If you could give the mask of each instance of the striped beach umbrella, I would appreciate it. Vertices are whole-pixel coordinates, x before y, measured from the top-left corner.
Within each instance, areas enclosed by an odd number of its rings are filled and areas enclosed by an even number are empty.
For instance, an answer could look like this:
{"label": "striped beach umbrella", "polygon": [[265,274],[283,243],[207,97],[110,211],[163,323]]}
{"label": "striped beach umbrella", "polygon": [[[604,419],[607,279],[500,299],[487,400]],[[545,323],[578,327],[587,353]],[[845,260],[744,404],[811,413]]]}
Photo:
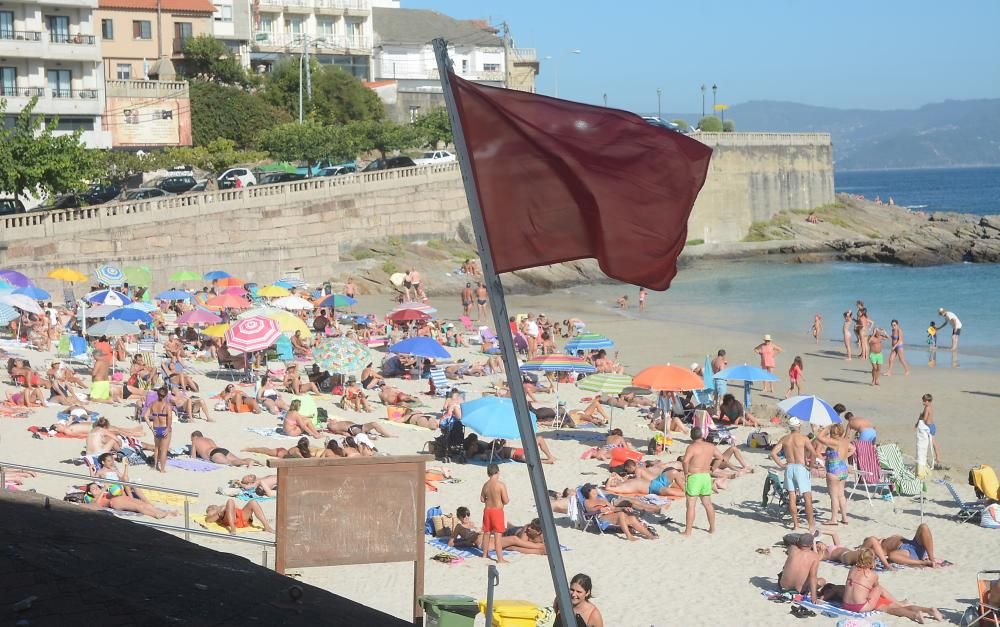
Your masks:
{"label": "striped beach umbrella", "polygon": [[632,377],[628,375],[609,373],[599,373],[587,377],[578,382],[577,387],[582,390],[593,392],[600,394],[619,394],[632,385]]}
{"label": "striped beach umbrella", "polygon": [[292,288],[301,288],[307,286],[307,282],[300,278],[296,277],[287,277],[287,276],[279,279],[276,284],[280,283],[284,286]]}
{"label": "striped beach umbrella", "polygon": [[574,355],[579,351],[587,352],[593,350],[605,349],[614,347],[614,342],[605,336],[595,333],[585,333],[576,336],[568,341],[565,346],[565,351],[567,354]]}
{"label": "striped beach umbrella", "polygon": [[125,284],[127,280],[125,273],[119,267],[112,264],[104,264],[96,269],[94,274],[98,282],[108,287],[119,287]]}
{"label": "striped beach umbrella", "polygon": [[274,344],[281,335],[281,331],[278,322],[270,318],[258,317],[253,317],[237,321],[226,331],[224,336],[229,348],[247,353],[263,350]]}
{"label": "striped beach umbrella", "polygon": [[85,301],[97,304],[105,304],[123,306],[131,303],[133,301],[126,294],[109,289],[92,292],[83,297]]}
{"label": "striped beach umbrella", "polygon": [[0,295],[0,301],[14,307],[30,313],[43,314],[42,310],[36,301],[25,295],[9,293]]}
{"label": "striped beach umbrella", "polygon": [[12,321],[18,318],[20,315],[14,307],[6,303],[0,302],[0,326],[6,326]]}
{"label": "striped beach umbrella", "polygon": [[25,287],[34,283],[25,275],[15,270],[3,269],[5,270],[0,270],[0,279],[2,279],[15,288]]}
{"label": "striped beach umbrella", "polygon": [[827,426],[844,421],[841,417],[828,403],[813,395],[800,395],[788,398],[778,403],[777,407],[788,415],[810,423],[815,426]]}
{"label": "striped beach umbrella", "polygon": [[341,294],[332,294],[321,298],[316,304],[315,306],[329,308],[341,308],[350,306],[356,304],[357,300],[351,297]]}
{"label": "striped beach umbrella", "polygon": [[313,357],[320,369],[333,373],[349,374],[359,372],[372,361],[370,350],[353,339],[342,337],[324,338],[313,351]]}
{"label": "striped beach umbrella", "polygon": [[570,356],[550,355],[533,358],[521,365],[520,370],[525,371],[562,372],[593,373],[597,371],[592,364],[581,358]]}

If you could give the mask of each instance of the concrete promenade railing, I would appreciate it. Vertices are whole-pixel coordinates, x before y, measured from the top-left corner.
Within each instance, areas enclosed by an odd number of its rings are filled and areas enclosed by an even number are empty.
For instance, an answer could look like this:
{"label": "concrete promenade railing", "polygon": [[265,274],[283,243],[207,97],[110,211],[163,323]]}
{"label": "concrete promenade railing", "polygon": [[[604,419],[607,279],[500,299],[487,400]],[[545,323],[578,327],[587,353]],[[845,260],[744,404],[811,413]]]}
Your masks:
{"label": "concrete promenade railing", "polygon": [[711,146],[740,147],[767,146],[771,147],[784,146],[830,146],[832,142],[830,133],[783,133],[749,132],[714,133],[699,132],[689,136]]}
{"label": "concrete promenade railing", "polygon": [[193,193],[147,200],[119,202],[68,210],[36,211],[0,218],[0,244],[33,239],[68,237],[91,231],[102,231],[162,221],[196,224],[197,217],[221,212],[254,209],[273,209],[301,202],[319,202],[389,189],[455,179],[459,176],[458,163],[447,163],[330,177],[312,178],[299,181],[208,192]]}

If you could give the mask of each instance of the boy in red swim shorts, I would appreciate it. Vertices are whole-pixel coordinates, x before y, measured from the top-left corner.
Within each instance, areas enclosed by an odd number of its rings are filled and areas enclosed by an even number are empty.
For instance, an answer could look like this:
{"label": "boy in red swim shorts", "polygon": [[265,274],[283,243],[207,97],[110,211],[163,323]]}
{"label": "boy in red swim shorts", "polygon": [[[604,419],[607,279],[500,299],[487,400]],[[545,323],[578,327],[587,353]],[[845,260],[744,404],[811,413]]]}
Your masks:
{"label": "boy in red swim shorts", "polygon": [[484,557],[488,558],[491,547],[496,551],[496,563],[505,563],[501,546],[501,538],[506,530],[506,526],[503,507],[510,502],[506,486],[499,478],[500,470],[498,464],[490,464],[487,468],[488,479],[483,486],[481,492],[481,501],[485,506],[483,517],[482,532],[484,536],[483,545]]}

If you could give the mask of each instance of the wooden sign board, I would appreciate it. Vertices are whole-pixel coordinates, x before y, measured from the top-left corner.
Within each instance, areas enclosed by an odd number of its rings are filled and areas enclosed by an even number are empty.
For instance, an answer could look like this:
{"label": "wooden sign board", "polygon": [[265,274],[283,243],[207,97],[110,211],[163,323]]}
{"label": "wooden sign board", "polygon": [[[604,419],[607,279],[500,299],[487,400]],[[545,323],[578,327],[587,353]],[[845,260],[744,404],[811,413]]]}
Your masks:
{"label": "wooden sign board", "polygon": [[425,493],[425,463],[433,458],[427,455],[342,458],[270,459],[268,465],[277,469],[278,478],[276,528],[276,571],[281,573],[290,568],[396,562],[414,562],[414,621],[418,622],[422,613],[417,600],[423,592]]}

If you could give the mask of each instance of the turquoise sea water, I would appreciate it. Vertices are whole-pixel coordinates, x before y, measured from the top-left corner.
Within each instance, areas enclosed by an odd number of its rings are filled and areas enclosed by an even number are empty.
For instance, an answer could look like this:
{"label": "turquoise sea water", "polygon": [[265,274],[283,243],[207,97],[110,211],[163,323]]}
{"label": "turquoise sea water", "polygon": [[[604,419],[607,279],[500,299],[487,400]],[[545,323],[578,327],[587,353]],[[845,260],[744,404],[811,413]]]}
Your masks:
{"label": "turquoise sea water", "polygon": [[[695,321],[713,327],[760,333],[788,332],[807,335],[815,312],[824,315],[823,339],[840,342],[842,338],[842,314],[859,299],[865,302],[875,323],[888,329],[893,318],[900,320],[906,345],[925,350],[926,329],[930,321],[943,322],[937,311],[940,306],[957,313],[963,324],[960,348],[964,363],[1000,366],[1000,265],[964,264],[917,268],[884,265],[840,263],[800,264],[754,261],[711,261],[681,270],[668,292],[650,292],[646,316],[659,319]],[[631,303],[637,303],[637,288],[629,286],[587,285],[570,289],[576,295],[613,307],[617,297],[629,292]],[[950,329],[942,329],[938,346],[950,346]],[[638,315],[633,306],[628,315]]]}

